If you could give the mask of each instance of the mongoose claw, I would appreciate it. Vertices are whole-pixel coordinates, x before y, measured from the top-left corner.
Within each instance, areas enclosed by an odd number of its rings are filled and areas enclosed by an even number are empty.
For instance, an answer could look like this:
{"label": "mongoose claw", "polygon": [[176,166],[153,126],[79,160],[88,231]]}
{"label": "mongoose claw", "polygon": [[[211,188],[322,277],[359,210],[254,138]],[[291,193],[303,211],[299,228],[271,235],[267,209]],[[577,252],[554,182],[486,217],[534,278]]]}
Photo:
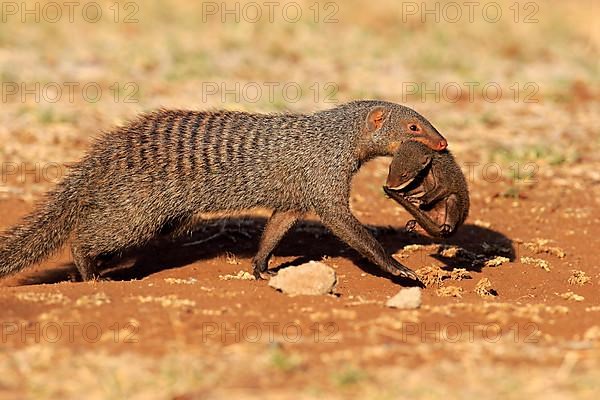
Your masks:
{"label": "mongoose claw", "polygon": [[417,282],[421,282],[420,279],[417,274],[413,271],[409,269],[408,268],[406,277],[413,280]]}
{"label": "mongoose claw", "polygon": [[408,232],[413,232],[416,230],[417,222],[416,220],[410,220],[406,223],[405,227],[405,231]]}
{"label": "mongoose claw", "polygon": [[382,187],[384,194],[384,196],[389,199],[391,199],[392,198],[389,193],[390,189],[386,186],[384,186]]}
{"label": "mongoose claw", "polygon": [[259,268],[255,268],[254,267],[253,274],[256,280],[267,280],[276,275],[276,271],[266,269],[261,271]]}
{"label": "mongoose claw", "polygon": [[452,233],[452,228],[451,226],[447,224],[443,224],[440,229],[440,235],[443,237],[447,237],[451,235]]}
{"label": "mongoose claw", "polygon": [[420,282],[420,280],[416,273],[410,269],[405,267],[399,267],[389,271],[392,275],[396,276],[400,276],[406,278],[411,279],[415,281]]}
{"label": "mongoose claw", "polygon": [[424,205],[422,200],[420,197],[412,196],[405,196],[406,199],[416,206],[419,207],[423,205]]}
{"label": "mongoose claw", "polygon": [[266,279],[262,276],[262,272],[259,270],[255,268],[253,271],[253,275],[256,280],[262,280]]}

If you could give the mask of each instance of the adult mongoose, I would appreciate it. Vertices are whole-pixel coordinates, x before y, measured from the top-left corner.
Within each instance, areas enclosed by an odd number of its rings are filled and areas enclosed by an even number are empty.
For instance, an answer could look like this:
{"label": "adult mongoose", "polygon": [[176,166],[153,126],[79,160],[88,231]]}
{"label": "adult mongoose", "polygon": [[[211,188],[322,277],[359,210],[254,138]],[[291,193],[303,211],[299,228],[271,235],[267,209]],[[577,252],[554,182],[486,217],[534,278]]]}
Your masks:
{"label": "adult mongoose", "polygon": [[407,229],[413,229],[416,221],[431,235],[437,237],[446,237],[452,235],[468,216],[469,206],[469,198],[467,182],[460,168],[449,151],[436,152],[418,142],[407,142],[402,144],[393,158],[389,168],[389,173],[384,189],[387,195],[399,203],[409,211],[415,219],[407,223]]}
{"label": "adult mongoose", "polygon": [[195,214],[246,210],[258,207],[273,209],[273,214],[267,223],[253,265],[256,277],[266,271],[269,257],[286,232],[307,212],[314,211],[332,232],[383,270],[394,275],[417,279],[416,274],[385,253],[382,247],[351,213],[349,206],[351,178],[363,163],[377,156],[393,155],[404,141],[417,140],[436,150],[444,150],[448,143],[426,119],[411,109],[391,102],[365,100],[351,102],[331,109],[310,114],[257,114],[229,111],[207,111],[161,110],[145,114],[127,124],[99,137],[85,156],[72,166],[72,170],[20,224],[9,229],[0,236],[0,276],[16,272],[47,257],[70,237],[73,260],[84,281],[98,277],[100,260],[147,243],[167,228],[190,225]]}

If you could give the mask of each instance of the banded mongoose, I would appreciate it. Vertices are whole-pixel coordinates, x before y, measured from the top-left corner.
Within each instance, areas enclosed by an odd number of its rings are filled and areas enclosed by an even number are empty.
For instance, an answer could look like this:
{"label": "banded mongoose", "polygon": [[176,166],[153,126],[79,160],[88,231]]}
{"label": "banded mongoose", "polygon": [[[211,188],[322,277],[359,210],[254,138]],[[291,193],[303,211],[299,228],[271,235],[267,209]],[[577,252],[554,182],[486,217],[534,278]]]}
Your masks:
{"label": "banded mongoose", "polygon": [[142,115],[131,122],[97,138],[88,153],[73,166],[72,170],[21,223],[0,235],[0,276],[16,272],[47,257],[70,237],[73,260],[83,280],[96,279],[102,259],[148,243],[167,227],[191,225],[194,214],[245,210],[257,207],[272,209],[273,213],[266,225],[253,264],[254,273],[258,278],[266,271],[270,255],[287,231],[307,212],[314,211],[331,231],[381,269],[393,275],[417,279],[413,272],[388,255],[372,235],[351,213],[349,203],[351,179],[363,163],[377,156],[393,155],[402,143],[408,140],[419,141],[436,150],[446,149],[447,142],[427,119],[411,109],[394,103],[368,100],[351,102],[331,109],[310,114],[257,114],[229,111],[207,111],[161,110]]}
{"label": "banded mongoose", "polygon": [[468,216],[469,206],[469,198],[467,182],[460,168],[449,151],[437,152],[432,150],[420,143],[414,142],[403,143],[393,158],[389,168],[389,173],[384,189],[385,193],[399,203],[409,211],[415,219],[407,222],[407,229],[412,230],[415,226],[415,220],[431,235],[437,237],[446,237],[452,235]]}

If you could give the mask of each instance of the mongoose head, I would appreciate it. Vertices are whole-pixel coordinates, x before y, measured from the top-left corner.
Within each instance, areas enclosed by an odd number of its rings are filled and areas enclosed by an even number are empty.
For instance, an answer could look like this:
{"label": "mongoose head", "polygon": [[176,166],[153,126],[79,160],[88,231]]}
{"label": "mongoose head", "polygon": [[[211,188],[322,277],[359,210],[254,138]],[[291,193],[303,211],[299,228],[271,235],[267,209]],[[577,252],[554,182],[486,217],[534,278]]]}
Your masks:
{"label": "mongoose head", "polygon": [[393,190],[402,190],[412,183],[431,163],[433,155],[431,154],[431,150],[426,147],[421,143],[413,141],[409,141],[401,145],[395,154],[390,165],[386,183],[386,187]]}
{"label": "mongoose head", "polygon": [[378,105],[371,108],[368,113],[366,123],[367,130],[372,136],[371,138],[373,142],[379,149],[379,153],[391,155],[396,153],[401,144],[408,141],[413,141],[422,143],[431,149],[437,151],[445,150],[447,146],[447,141],[427,119],[415,111],[407,107],[392,103],[386,103],[383,105]]}

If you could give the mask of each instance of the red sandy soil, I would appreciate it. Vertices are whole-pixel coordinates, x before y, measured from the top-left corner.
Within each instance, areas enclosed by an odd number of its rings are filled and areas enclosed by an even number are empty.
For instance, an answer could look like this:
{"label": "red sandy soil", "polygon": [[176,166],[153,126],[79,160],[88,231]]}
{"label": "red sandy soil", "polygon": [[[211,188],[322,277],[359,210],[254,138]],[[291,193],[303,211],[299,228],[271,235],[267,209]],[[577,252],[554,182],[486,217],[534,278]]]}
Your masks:
{"label": "red sandy soil", "polygon": [[[259,213],[204,225],[191,237],[180,242],[155,244],[134,254],[122,267],[105,273],[109,281],[79,282],[67,246],[50,260],[0,282],[0,319],[3,323],[3,347],[14,349],[55,338],[49,323],[59,324],[59,344],[78,349],[104,349],[110,352],[130,351],[159,356],[171,350],[173,344],[211,354],[235,343],[255,343],[277,346],[301,355],[306,371],[293,379],[302,382],[320,376],[319,365],[343,361],[362,365],[415,365],[434,360],[460,358],[461,344],[479,342],[495,346],[524,344],[543,351],[545,364],[560,363],[562,355],[549,350],[555,347],[578,351],[583,359],[596,353],[588,340],[600,317],[600,257],[600,224],[596,200],[588,191],[538,184],[521,192],[519,199],[503,197],[499,185],[481,181],[471,182],[472,205],[470,218],[452,239],[437,242],[423,235],[404,232],[403,227],[409,216],[392,201],[385,198],[373,173],[376,166],[369,164],[356,179],[351,202],[356,215],[372,227],[388,252],[397,254],[399,260],[414,270],[434,264],[449,270],[455,267],[468,269],[472,279],[443,281],[442,286],[463,287],[462,297],[439,297],[435,284],[423,290],[423,306],[417,311],[402,311],[385,307],[385,301],[411,282],[385,277],[327,231],[314,219],[300,223],[284,240],[271,261],[271,268],[321,259],[336,270],[339,281],[335,295],[290,297],[269,287],[267,281],[223,279],[219,276],[252,270],[250,263],[267,213]],[[485,253],[484,243],[497,247],[486,254],[507,256],[513,260],[496,267],[473,268],[465,260],[443,257],[432,246],[401,252],[404,245],[441,243],[455,245],[479,254]],[[32,206],[16,199],[1,202],[0,225],[5,227],[18,221]],[[489,355],[503,363],[540,363],[540,355],[519,350]],[[548,246],[560,247],[567,256],[533,251],[524,244],[538,238],[552,239]],[[484,298],[473,292],[477,282],[487,277],[498,295]],[[591,281],[581,286],[567,282],[573,270],[583,270]],[[521,256],[548,260],[550,271],[520,262]],[[568,300],[558,295],[571,291],[585,298],[581,301]],[[212,240],[187,247],[184,243],[217,235]],[[243,382],[239,385],[261,386],[261,381]]]}

